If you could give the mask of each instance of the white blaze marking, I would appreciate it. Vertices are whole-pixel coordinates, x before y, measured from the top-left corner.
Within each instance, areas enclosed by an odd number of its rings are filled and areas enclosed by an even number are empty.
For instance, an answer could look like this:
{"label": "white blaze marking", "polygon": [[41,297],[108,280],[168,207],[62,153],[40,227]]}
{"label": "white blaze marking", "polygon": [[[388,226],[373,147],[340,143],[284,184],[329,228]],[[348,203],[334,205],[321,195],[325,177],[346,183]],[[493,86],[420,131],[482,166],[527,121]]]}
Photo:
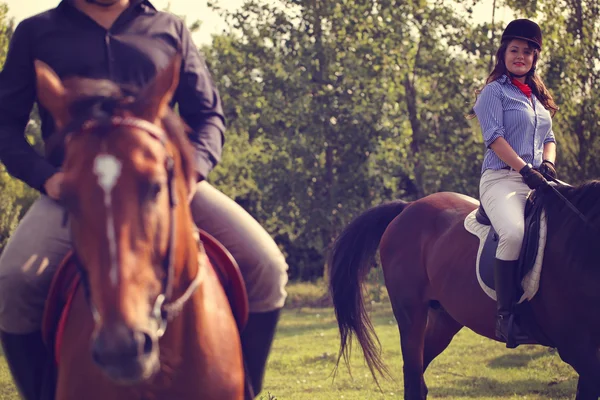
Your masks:
{"label": "white blaze marking", "polygon": [[112,200],[111,193],[121,173],[121,162],[115,156],[108,154],[99,154],[94,161],[94,172],[98,178],[98,183],[104,192],[104,200],[107,212],[107,235],[109,246],[111,268],[109,276],[112,284],[116,287],[118,276],[117,272],[118,266],[117,260],[116,237],[112,212]]}

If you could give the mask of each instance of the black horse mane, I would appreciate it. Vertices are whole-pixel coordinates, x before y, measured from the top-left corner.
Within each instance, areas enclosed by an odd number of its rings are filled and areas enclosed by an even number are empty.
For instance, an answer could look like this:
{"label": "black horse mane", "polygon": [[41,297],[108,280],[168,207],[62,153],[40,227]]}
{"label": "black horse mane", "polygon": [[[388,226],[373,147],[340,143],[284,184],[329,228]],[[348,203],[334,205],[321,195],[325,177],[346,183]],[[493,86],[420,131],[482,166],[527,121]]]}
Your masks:
{"label": "black horse mane", "polygon": [[600,271],[596,266],[600,260],[600,181],[594,180],[575,186],[558,185],[556,189],[583,214],[589,223],[584,222],[574,211],[569,208],[565,201],[554,193],[549,192],[544,195],[542,200],[547,216],[549,234],[556,235],[563,243],[555,242],[553,244],[563,246],[561,250],[564,254],[566,263],[565,267],[570,265],[575,268],[589,269],[594,268]]}
{"label": "black horse mane", "polygon": [[[120,85],[108,80],[102,80],[82,78],[72,78],[63,82],[69,94],[69,110],[72,120],[61,133],[62,138],[69,134],[74,135],[81,134],[83,125],[88,121],[93,120],[107,125],[107,129],[94,129],[95,134],[106,134],[110,131],[109,122],[118,110],[130,110],[140,92],[139,88],[129,85]],[[169,139],[175,146],[181,156],[182,169],[187,179],[195,174],[192,148],[187,133],[189,129],[177,114],[171,108],[161,121]]]}

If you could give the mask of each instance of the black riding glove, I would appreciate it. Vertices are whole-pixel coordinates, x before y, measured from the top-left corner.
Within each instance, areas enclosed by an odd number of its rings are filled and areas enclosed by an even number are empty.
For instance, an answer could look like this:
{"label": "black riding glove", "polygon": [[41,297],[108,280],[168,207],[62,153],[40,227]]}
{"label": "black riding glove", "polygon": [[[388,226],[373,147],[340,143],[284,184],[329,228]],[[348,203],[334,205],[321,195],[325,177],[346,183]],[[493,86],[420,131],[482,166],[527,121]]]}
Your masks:
{"label": "black riding glove", "polygon": [[550,177],[554,179],[557,179],[557,173],[555,167],[555,165],[551,162],[547,160],[544,160],[540,166],[539,168],[539,172]]}
{"label": "black riding glove", "polygon": [[532,168],[531,164],[528,164],[522,168],[519,172],[522,176],[524,181],[530,189],[534,190],[537,189],[541,189],[545,188],[549,186],[549,184],[542,174],[536,170]]}

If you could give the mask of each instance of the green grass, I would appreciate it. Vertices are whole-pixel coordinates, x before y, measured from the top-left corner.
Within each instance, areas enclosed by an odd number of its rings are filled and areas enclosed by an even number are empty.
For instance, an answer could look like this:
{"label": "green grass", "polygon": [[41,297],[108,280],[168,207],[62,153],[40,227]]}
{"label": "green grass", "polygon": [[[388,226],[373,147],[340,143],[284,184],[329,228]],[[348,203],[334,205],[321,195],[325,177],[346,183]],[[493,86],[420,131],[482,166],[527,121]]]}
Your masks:
{"label": "green grass", "polygon": [[[331,400],[335,399],[356,400],[403,398],[402,365],[397,327],[387,300],[374,285],[368,289],[371,298],[383,298],[371,306],[374,324],[383,348],[383,358],[393,375],[393,381],[381,381],[382,392],[377,388],[363,360],[361,350],[355,345],[351,362],[352,378],[342,363],[335,379],[331,379],[340,342],[333,311],[329,306],[323,283],[315,285],[307,284],[290,284],[288,304],[282,315],[269,363],[263,391],[260,396],[264,400]],[[542,347],[522,346],[513,350],[506,349],[503,345],[478,336],[464,328],[455,338],[447,350],[432,363],[425,376],[429,391],[429,399],[461,400],[538,399],[573,399],[575,394],[576,375],[570,366],[563,363],[555,352]],[[0,363],[0,400],[14,400],[18,398],[5,363],[1,358]]]}
{"label": "green grass", "polygon": [[[366,399],[403,398],[402,362],[399,341],[399,333],[384,289],[376,283],[376,276],[367,289],[369,300],[373,300],[371,316],[383,350],[383,358],[393,375],[393,381],[380,380],[381,391],[376,386],[364,361],[357,343],[353,347],[351,362],[352,378],[342,361],[336,377],[332,378],[339,347],[339,335],[333,311],[326,298],[326,292],[323,284],[289,284],[289,300],[282,316],[270,358],[262,396],[262,400],[301,400]],[[506,349],[504,345],[484,338],[464,328],[454,339],[446,351],[433,361],[424,376],[429,389],[429,399],[461,400],[514,399],[574,399],[577,377],[570,366],[562,362],[555,351],[539,346],[521,346],[512,350]],[[317,307],[319,303],[328,307]]]}
{"label": "green grass", "polygon": [[[300,308],[284,312],[270,359],[262,397],[267,400],[269,395],[278,400],[291,399],[295,400],[310,399],[367,399],[402,398],[402,364],[399,342],[399,335],[391,309],[387,304],[373,306],[372,315],[378,336],[382,343],[384,360],[392,372],[394,381],[381,381],[382,392],[377,388],[364,362],[360,350],[355,346],[351,362],[353,380],[342,364],[334,381],[331,376],[337,356],[339,336],[332,308]],[[542,347],[522,346],[513,350],[506,349],[503,345],[483,338],[464,328],[455,338],[448,349],[431,364],[425,376],[430,399],[573,399],[575,391],[576,376],[571,367],[563,363],[555,352]]]}
{"label": "green grass", "polygon": [[1,359],[0,362],[0,400],[19,400],[20,398],[14,385],[13,384],[9,369],[4,359],[4,356],[0,350]]}

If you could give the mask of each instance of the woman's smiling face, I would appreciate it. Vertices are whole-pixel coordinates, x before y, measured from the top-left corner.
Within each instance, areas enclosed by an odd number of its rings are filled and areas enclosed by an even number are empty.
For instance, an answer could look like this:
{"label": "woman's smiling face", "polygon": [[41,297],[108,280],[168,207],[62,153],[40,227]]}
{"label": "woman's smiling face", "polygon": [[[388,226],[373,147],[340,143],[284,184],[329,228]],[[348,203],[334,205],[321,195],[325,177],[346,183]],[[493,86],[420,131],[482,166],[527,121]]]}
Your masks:
{"label": "woman's smiling face", "polygon": [[527,74],[532,68],[534,60],[534,48],[526,40],[514,39],[508,44],[505,55],[505,65],[508,71],[518,76]]}

